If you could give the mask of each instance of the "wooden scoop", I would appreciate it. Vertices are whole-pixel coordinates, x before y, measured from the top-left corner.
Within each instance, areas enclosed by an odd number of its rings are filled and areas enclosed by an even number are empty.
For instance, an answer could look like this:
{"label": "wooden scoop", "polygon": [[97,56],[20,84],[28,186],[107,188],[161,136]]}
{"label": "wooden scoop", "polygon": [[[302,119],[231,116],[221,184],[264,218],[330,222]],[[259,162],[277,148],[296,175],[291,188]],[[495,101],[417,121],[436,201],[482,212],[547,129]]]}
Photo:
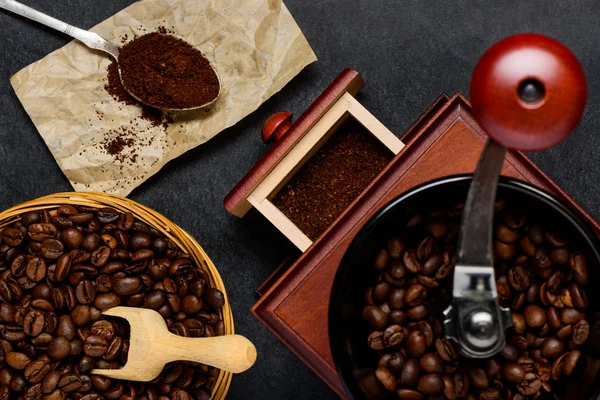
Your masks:
{"label": "wooden scoop", "polygon": [[166,363],[177,361],[191,361],[201,363],[234,373],[240,373],[250,368],[256,360],[257,356],[256,347],[246,338],[239,335],[232,335],[202,338],[188,338],[175,335],[169,332],[163,317],[154,310],[119,306],[105,311],[102,315],[120,317],[126,319],[129,323],[131,332],[129,353],[126,365],[120,369],[94,369],[90,373],[113,378],[134,381],[150,381],[159,376]]}

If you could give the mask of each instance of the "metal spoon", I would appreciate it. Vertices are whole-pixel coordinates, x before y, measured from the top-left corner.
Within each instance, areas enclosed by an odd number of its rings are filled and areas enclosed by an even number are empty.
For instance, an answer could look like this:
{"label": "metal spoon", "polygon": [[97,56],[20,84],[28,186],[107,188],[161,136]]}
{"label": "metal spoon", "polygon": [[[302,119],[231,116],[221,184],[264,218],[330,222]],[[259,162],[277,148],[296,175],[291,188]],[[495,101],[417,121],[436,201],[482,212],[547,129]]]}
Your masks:
{"label": "metal spoon", "polygon": [[[14,0],[0,0],[0,8],[7,10],[66,34],[78,40],[90,48],[102,51],[108,54],[114,58],[118,65],[120,46],[108,41],[97,34],[73,26],[18,2]],[[203,108],[213,103],[218,97],[221,91],[221,82],[214,66],[209,60],[210,65],[217,76],[219,83],[219,94],[211,101],[200,106],[192,108],[177,108],[173,109],[154,106],[143,101],[128,89],[123,80],[120,66],[119,71],[120,79],[126,91],[134,98],[141,103],[168,111],[188,111]]]}
{"label": "metal spoon", "polygon": [[510,37],[499,42],[487,51],[476,66],[471,83],[471,99],[475,118],[490,137],[483,151],[473,178],[465,205],[457,253],[457,261],[454,273],[453,298],[450,306],[445,312],[446,318],[444,325],[446,335],[458,343],[461,354],[470,358],[488,358],[500,352],[505,345],[504,330],[512,325],[511,310],[499,306],[493,263],[493,219],[497,185],[507,148],[529,151],[550,148],[570,135],[582,116],[587,96],[587,90],[584,72],[576,58],[565,46],[550,38],[541,35],[525,34]]}

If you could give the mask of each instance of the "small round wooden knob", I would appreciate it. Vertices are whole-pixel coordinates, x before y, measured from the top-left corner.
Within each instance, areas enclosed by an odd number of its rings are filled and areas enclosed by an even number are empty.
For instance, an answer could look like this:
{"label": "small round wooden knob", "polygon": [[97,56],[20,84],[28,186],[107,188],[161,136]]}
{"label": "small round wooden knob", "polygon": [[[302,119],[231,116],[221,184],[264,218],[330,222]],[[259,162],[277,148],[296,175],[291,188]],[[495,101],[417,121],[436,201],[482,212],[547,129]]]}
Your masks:
{"label": "small round wooden knob", "polygon": [[545,36],[534,34],[521,34],[506,38],[490,48],[479,61],[473,73],[470,88],[471,103],[474,117],[491,138],[507,148],[529,151],[546,149],[559,143],[572,133],[582,117],[587,97],[587,87],[584,72],[576,57],[560,42]]}
{"label": "small round wooden knob", "polygon": [[261,134],[263,142],[266,144],[272,141],[279,141],[291,126],[292,124],[292,114],[286,111],[282,111],[274,114],[267,119],[263,126]]}

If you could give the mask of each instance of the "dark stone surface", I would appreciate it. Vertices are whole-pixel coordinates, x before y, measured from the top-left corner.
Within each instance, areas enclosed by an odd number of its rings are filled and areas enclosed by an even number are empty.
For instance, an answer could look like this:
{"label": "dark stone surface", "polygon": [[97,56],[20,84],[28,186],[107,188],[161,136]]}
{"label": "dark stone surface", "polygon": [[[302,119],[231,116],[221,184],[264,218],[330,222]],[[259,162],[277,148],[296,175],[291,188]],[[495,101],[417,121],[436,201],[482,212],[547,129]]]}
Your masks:
{"label": "dark stone surface", "polygon": [[[253,340],[260,354],[256,367],[234,378],[229,397],[236,399],[318,399],[335,398],[335,394],[247,311],[257,298],[253,292],[293,247],[255,211],[242,220],[229,216],[222,207],[222,198],[265,151],[259,135],[262,122],[272,113],[284,109],[299,115],[344,67],[354,67],[367,81],[359,100],[395,133],[402,133],[442,91],[467,93],[470,74],[479,56],[497,40],[514,33],[533,31],[550,35],[562,41],[579,57],[587,73],[589,88],[588,107],[582,123],[573,136],[554,149],[533,155],[535,161],[591,214],[600,218],[600,192],[589,188],[600,179],[597,131],[600,125],[600,74],[597,67],[600,56],[597,45],[600,34],[600,10],[592,0],[580,1],[549,0],[524,2],[505,0],[480,3],[486,6],[473,6],[473,1],[395,0],[287,0],[287,4],[318,56],[320,61],[310,66],[286,87],[254,113],[210,142],[168,164],[163,170],[130,196],[164,214],[190,232],[203,246],[220,270],[232,303],[237,330]],[[0,11],[0,111],[0,209],[47,194],[72,190],[13,92],[8,79],[17,71],[67,43],[66,37]],[[27,4],[88,29],[130,4],[132,0],[25,0]]]}

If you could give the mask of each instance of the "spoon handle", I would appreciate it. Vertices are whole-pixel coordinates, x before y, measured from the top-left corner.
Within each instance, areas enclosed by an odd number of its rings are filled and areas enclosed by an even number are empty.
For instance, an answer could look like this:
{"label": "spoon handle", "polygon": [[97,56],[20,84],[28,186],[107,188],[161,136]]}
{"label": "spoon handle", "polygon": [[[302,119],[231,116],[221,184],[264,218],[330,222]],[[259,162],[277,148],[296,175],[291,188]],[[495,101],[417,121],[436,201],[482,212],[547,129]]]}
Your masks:
{"label": "spoon handle", "polygon": [[29,19],[66,34],[80,41],[91,48],[107,52],[117,59],[119,48],[115,45],[102,38],[98,34],[81,29],[66,23],[34,9],[18,2],[14,0],[0,0],[0,7]]}
{"label": "spoon handle", "polygon": [[234,373],[240,373],[245,371],[251,367],[255,362],[257,357],[257,352],[255,347],[246,337],[239,335],[230,335],[200,338],[188,338],[170,334],[168,338],[168,345],[162,349],[164,357],[169,361],[187,361],[198,362],[227,371]]}

